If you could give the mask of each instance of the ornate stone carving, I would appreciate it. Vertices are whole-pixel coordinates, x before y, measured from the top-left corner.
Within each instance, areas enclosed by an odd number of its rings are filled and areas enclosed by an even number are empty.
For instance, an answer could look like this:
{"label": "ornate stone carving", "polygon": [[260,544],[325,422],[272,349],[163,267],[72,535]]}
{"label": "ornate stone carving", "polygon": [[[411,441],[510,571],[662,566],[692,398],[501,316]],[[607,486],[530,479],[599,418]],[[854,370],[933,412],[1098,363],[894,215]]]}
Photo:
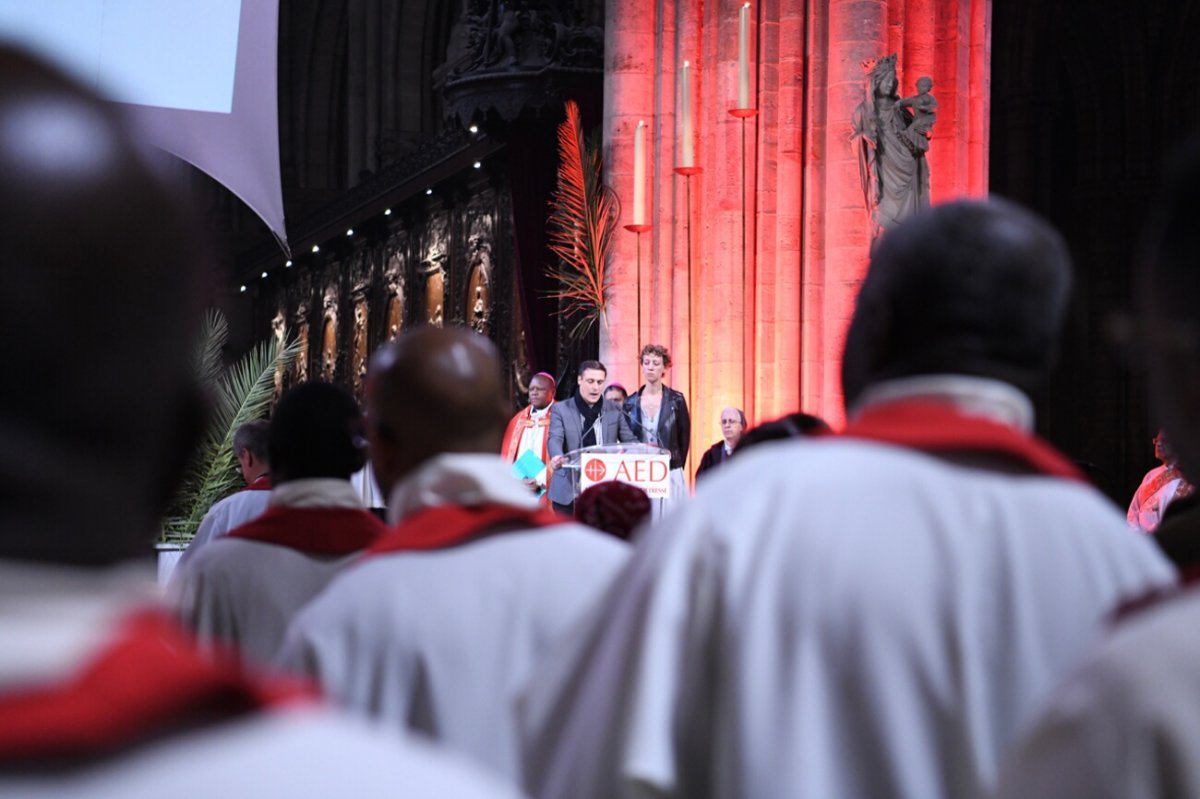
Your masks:
{"label": "ornate stone carving", "polygon": [[602,74],[604,42],[602,22],[603,4],[600,0],[468,0],[465,25],[458,28],[447,48],[447,62],[452,65],[444,83],[448,114],[464,122],[493,111],[505,119],[514,119],[525,109],[560,102],[557,90],[581,73]]}
{"label": "ornate stone carving", "polygon": [[297,355],[293,365],[294,385],[308,381],[308,365],[310,356],[309,339],[309,325],[306,313],[302,318],[297,320],[296,326],[298,346]]}
{"label": "ornate stone carving", "polygon": [[368,303],[365,296],[359,298],[354,305],[354,314],[351,356],[351,388],[356,397],[362,399],[369,359],[368,342]]}
{"label": "ornate stone carving", "polygon": [[323,321],[321,345],[320,379],[329,382],[335,382],[337,377],[338,347],[338,296],[336,287],[330,286],[325,289],[323,300]]}
{"label": "ornate stone carving", "polygon": [[873,239],[913,212],[929,204],[929,174],[925,154],[929,146],[930,129],[936,116],[937,101],[928,93],[933,84],[930,78],[921,78],[924,90],[901,101],[897,92],[896,55],[892,54],[871,64],[868,95],[856,109],[852,122],[852,141],[856,142],[864,199],[871,221]]}
{"label": "ornate stone carving", "polygon": [[468,241],[469,257],[469,273],[464,318],[471,328],[484,335],[488,334],[491,303],[492,262],[491,257],[492,251],[490,221],[486,216],[478,215],[472,217],[471,225],[472,231]]}
{"label": "ornate stone carving", "polygon": [[[278,346],[282,347],[286,343],[287,333],[287,322],[286,309],[280,304],[271,322],[271,330]],[[277,401],[285,387],[286,374],[284,368],[277,368],[274,379],[274,396]]]}
{"label": "ornate stone carving", "polygon": [[426,324],[442,327],[444,321],[444,276],[440,269],[427,274],[425,282],[425,294],[424,303]]}
{"label": "ornate stone carving", "polygon": [[404,257],[401,242],[394,240],[390,244],[393,248],[387,260],[384,272],[384,287],[386,294],[384,340],[391,340],[400,333],[404,326],[405,292]]}

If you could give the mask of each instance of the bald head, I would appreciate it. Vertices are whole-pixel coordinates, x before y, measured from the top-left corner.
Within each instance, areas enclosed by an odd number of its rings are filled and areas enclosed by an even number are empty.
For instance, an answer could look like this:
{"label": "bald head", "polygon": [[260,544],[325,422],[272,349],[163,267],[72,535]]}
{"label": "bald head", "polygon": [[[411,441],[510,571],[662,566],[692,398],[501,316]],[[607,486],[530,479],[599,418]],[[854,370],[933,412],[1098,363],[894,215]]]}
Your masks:
{"label": "bald head", "polygon": [[149,166],[114,110],[62,75],[19,52],[0,47],[0,335],[15,346],[6,349],[5,365],[22,385],[0,397],[0,557],[102,564],[150,551],[159,516],[200,426],[200,405],[189,364],[200,308],[207,301],[201,246],[179,202]]}
{"label": "bald head", "polygon": [[502,385],[500,359],[492,342],[468,329],[425,327],[401,335],[373,359],[367,389],[368,414],[370,423],[372,460],[381,489],[389,494],[393,485],[427,460],[444,452],[497,453],[509,413]]}
{"label": "bald head", "polygon": [[918,212],[884,234],[873,252],[846,341],[843,362],[843,387],[848,408],[867,385],[887,379],[942,373],[966,374],[1005,381],[1028,393],[1037,389],[1051,366],[1068,301],[1071,278],[1070,258],[1062,238],[1045,220],[1013,204],[994,199],[986,202],[958,200]]}

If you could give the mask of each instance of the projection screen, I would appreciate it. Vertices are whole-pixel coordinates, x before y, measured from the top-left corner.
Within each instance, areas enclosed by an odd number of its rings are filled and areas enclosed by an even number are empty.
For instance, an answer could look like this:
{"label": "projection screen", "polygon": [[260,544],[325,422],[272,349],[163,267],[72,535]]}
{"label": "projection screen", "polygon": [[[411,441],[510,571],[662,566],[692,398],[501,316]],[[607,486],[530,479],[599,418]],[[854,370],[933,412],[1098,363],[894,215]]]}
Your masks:
{"label": "projection screen", "polygon": [[111,100],[124,105],[150,143],[189,162],[223,184],[262,218],[286,252],[287,244],[279,166],[276,68],[278,0],[0,0],[0,39],[21,45],[50,59]]}

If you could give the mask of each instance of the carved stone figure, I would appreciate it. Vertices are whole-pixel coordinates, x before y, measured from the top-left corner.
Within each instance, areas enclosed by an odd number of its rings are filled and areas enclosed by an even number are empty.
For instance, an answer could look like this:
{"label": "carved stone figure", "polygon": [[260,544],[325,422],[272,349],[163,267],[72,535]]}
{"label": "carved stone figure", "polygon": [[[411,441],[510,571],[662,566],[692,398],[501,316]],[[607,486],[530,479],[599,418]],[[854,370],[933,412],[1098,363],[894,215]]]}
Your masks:
{"label": "carved stone figure", "polygon": [[472,306],[471,311],[468,315],[468,323],[470,327],[480,334],[487,335],[488,331],[488,313],[484,296],[485,287],[481,282],[475,285],[474,296],[474,302]]}
{"label": "carved stone figure", "polygon": [[[286,312],[283,307],[279,307],[271,322],[272,333],[281,348],[286,340]],[[274,377],[274,396],[277,401],[284,391],[286,374],[284,368],[277,368]]]}
{"label": "carved stone figure", "polygon": [[352,390],[355,396],[362,399],[368,365],[368,306],[366,297],[361,297],[354,305],[354,318],[353,337],[351,357],[351,376]]}
{"label": "carved stone figure", "polygon": [[297,328],[298,349],[293,369],[294,385],[308,381],[308,366],[310,354],[309,347],[309,326],[306,316],[297,320]]}
{"label": "carved stone figure", "polygon": [[856,145],[865,203],[871,220],[873,239],[916,210],[929,204],[929,174],[925,154],[929,146],[930,129],[935,117],[936,101],[929,93],[933,80],[922,78],[925,88],[916,95],[902,101],[897,93],[896,54],[877,60],[871,69],[868,95],[854,112],[852,140]]}
{"label": "carved stone figure", "polygon": [[444,275],[441,269],[435,269],[426,276],[424,309],[427,323],[432,325],[441,326],[443,322],[444,286]]}
{"label": "carved stone figure", "polygon": [[388,298],[388,302],[386,312],[386,340],[390,340],[396,337],[403,329],[403,305],[404,301],[402,293],[391,293]]}
{"label": "carved stone figure", "polygon": [[338,351],[337,341],[338,337],[338,315],[336,290],[332,287],[326,290],[324,297],[324,321],[322,337],[321,364],[320,379],[329,382],[336,382]]}

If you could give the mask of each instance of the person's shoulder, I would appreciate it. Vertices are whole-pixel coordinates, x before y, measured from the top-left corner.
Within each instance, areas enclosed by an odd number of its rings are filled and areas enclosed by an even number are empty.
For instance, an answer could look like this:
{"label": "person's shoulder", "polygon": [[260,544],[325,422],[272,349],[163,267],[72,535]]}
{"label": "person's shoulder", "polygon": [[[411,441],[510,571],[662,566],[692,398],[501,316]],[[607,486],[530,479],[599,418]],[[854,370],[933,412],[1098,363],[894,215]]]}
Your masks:
{"label": "person's shoulder", "polygon": [[126,798],[171,795],[185,785],[187,793],[210,796],[240,796],[257,794],[302,797],[346,796],[385,797],[400,795],[451,796],[469,799],[508,799],[519,795],[475,766],[414,738],[347,719],[325,710],[310,708],[261,713],[173,738],[114,764],[114,795]]}

